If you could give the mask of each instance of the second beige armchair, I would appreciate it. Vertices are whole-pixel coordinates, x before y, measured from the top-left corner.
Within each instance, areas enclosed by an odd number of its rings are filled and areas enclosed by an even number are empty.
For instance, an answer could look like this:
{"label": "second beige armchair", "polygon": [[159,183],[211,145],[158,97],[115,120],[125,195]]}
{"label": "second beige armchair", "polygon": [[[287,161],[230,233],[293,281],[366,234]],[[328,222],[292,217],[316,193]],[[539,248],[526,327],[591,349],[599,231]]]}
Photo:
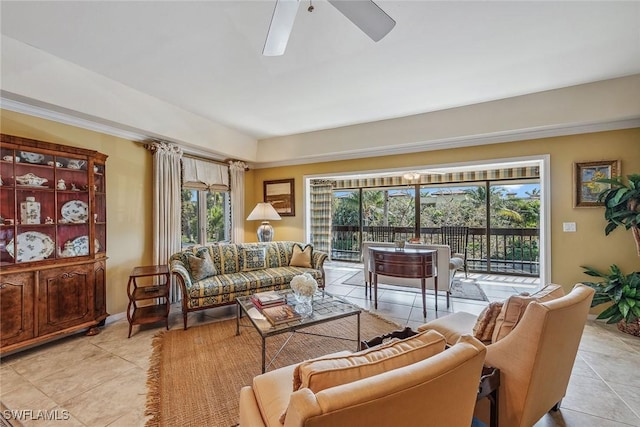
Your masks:
{"label": "second beige armchair", "polygon": [[[322,370],[311,370],[313,376],[296,391],[292,391],[292,380],[296,375],[296,366],[284,367],[255,377],[251,386],[244,387],[240,393],[240,427],[280,427],[284,412],[284,427],[348,427],[365,426],[388,427],[467,427],[471,425],[486,348],[474,337],[464,336],[452,347],[445,350],[444,339],[433,330],[404,340],[378,346],[358,353],[330,355],[298,365],[298,376],[310,376],[308,364],[320,363]],[[417,347],[409,342],[417,339],[424,340],[432,355],[412,360]]]}
{"label": "second beige armchair", "polygon": [[[549,292],[542,295],[539,299],[516,296],[510,297],[514,301],[515,315],[511,320],[505,317],[499,331],[495,331],[492,340],[487,345],[486,365],[499,368],[501,373],[501,384],[499,390],[499,426],[504,427],[531,427],[547,412],[558,407],[565,394],[592,299],[595,290],[578,283],[568,295],[556,297],[563,289],[557,285]],[[450,344],[456,342],[459,336],[472,333],[477,318],[469,313],[459,312],[430,322],[417,329],[421,331],[432,330],[440,332]],[[502,310],[508,311],[509,298]],[[477,411],[477,416],[488,420]]]}

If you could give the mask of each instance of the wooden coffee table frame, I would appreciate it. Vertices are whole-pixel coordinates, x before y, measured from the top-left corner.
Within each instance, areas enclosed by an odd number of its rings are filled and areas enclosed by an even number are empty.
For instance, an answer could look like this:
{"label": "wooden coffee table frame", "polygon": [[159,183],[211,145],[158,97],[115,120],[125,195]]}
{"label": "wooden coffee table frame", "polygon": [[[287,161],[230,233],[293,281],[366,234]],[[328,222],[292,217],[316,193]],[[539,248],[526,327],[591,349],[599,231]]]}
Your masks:
{"label": "wooden coffee table frame", "polygon": [[[260,335],[262,344],[262,374],[269,367],[281,352],[295,333],[332,338],[356,342],[356,351],[359,350],[361,325],[360,320],[361,309],[345,300],[320,290],[314,295],[313,304],[314,310],[312,316],[273,326],[266,320],[255,319],[248,315],[248,311],[254,307],[249,296],[236,298],[237,313],[236,318],[236,335],[240,335],[240,327],[251,327],[248,325],[242,325],[240,321],[244,313],[249,318],[251,325]],[[357,316],[357,335],[355,340],[345,337],[320,334],[304,331],[302,329],[350,316]],[[267,364],[266,359],[266,338],[286,333],[291,334]],[[277,291],[287,295],[289,301],[293,301],[293,293],[289,290]]]}

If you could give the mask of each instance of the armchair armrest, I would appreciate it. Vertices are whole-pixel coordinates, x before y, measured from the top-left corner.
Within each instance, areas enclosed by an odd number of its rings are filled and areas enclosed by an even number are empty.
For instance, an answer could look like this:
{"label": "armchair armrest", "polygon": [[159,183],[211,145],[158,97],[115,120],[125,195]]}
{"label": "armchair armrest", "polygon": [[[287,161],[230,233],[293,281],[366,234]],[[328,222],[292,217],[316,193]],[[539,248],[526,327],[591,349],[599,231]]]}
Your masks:
{"label": "armchair armrest", "polygon": [[256,427],[264,427],[265,424],[262,418],[258,404],[251,386],[244,386],[240,392],[240,398],[239,425],[243,427],[247,426]]}

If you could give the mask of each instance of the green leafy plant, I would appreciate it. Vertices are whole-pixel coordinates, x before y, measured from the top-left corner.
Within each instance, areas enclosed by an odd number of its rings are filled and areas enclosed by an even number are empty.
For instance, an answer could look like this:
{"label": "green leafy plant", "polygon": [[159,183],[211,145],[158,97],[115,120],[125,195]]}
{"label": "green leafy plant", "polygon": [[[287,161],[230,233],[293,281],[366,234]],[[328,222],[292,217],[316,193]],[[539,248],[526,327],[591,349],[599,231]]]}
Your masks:
{"label": "green leafy plant", "polygon": [[599,179],[598,182],[607,183],[612,187],[603,191],[598,195],[598,200],[605,204],[605,211],[604,215],[607,222],[605,229],[605,235],[608,235],[619,226],[624,226],[627,230],[631,229],[635,242],[638,256],[640,256],[640,174],[631,174],[626,177],[626,183],[623,177],[616,177],[609,179]]}
{"label": "green leafy plant", "polygon": [[612,302],[612,305],[603,311],[597,318],[602,320],[607,319],[607,323],[616,323],[623,320],[627,323],[637,322],[640,317],[640,272],[633,272],[629,274],[624,274],[617,265],[613,264],[608,272],[604,273],[589,267],[583,267],[587,275],[603,279],[598,282],[585,282],[584,284],[594,289],[595,294],[590,307],[594,307],[604,303]]}

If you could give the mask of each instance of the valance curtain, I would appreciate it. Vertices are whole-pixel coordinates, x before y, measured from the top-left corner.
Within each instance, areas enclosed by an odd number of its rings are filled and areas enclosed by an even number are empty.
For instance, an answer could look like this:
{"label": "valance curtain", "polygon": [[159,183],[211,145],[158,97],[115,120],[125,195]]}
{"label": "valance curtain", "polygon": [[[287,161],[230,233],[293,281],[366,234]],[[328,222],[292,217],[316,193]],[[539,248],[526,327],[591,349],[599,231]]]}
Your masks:
{"label": "valance curtain", "polygon": [[335,180],[335,189],[370,188],[388,186],[423,184],[469,183],[488,180],[498,180],[518,178],[538,178],[540,175],[539,166],[527,166],[525,167],[516,167],[501,169],[474,171],[469,171],[439,174],[421,174],[417,181],[410,181],[403,177],[401,172],[398,176],[393,176],[366,178]]}
{"label": "valance curtain", "polygon": [[182,157],[183,172],[182,179],[183,187],[200,190],[215,191],[229,191],[229,167],[223,164],[187,157]]}
{"label": "valance curtain", "polygon": [[[153,263],[157,265],[166,265],[171,255],[181,250],[181,182],[180,178],[182,149],[176,145],[162,141],[153,141],[146,144],[146,148],[150,150],[153,154]],[[181,300],[180,289],[172,277],[170,288],[170,299],[172,303]]]}
{"label": "valance curtain", "polygon": [[313,245],[315,249],[331,254],[332,196],[334,182],[330,180],[310,180],[310,231],[311,229],[310,241]]}
{"label": "valance curtain", "polygon": [[245,209],[244,200],[245,196],[244,183],[245,171],[247,166],[244,162],[238,161],[229,161],[230,179],[231,221],[231,241],[234,243],[244,243],[244,235]]}

